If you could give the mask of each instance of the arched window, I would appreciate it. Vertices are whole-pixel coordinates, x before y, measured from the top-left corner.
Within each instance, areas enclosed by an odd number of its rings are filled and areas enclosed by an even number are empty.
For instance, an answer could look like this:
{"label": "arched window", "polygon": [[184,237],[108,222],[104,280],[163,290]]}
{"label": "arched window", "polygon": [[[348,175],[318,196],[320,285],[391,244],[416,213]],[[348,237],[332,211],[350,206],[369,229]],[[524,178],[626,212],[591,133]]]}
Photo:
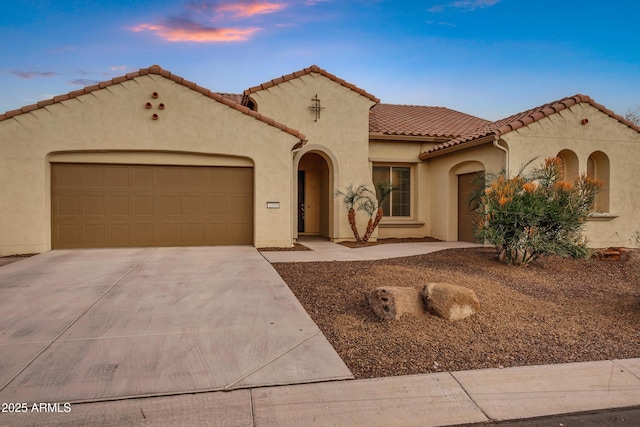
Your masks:
{"label": "arched window", "polygon": [[587,163],[587,175],[592,178],[599,180],[602,184],[602,186],[596,198],[595,207],[598,212],[609,212],[610,175],[610,165],[608,156],[600,151],[596,151],[589,156]]}
{"label": "arched window", "polygon": [[565,149],[559,152],[557,156],[561,160],[563,165],[563,169],[561,172],[561,179],[571,182],[578,176],[578,160],[577,156],[573,151]]}

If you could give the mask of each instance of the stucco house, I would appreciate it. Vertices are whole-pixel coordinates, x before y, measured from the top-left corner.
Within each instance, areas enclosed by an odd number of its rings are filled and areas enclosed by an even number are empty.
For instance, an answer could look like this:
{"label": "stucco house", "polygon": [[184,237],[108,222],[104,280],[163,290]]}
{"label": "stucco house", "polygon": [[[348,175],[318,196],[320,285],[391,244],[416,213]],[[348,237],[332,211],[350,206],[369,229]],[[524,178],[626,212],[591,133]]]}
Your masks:
{"label": "stucco house", "polygon": [[431,236],[443,240],[473,240],[467,197],[472,178],[481,171],[515,170],[534,157],[562,156],[568,177],[587,172],[606,184],[597,202],[600,213],[589,220],[586,228],[592,247],[630,246],[633,233],[640,228],[640,128],[583,95],[573,96],[493,122],[445,108],[383,104],[373,95],[314,65],[248,89],[240,96],[211,91],[155,66],[0,115],[0,255],[41,252],[58,248],[147,246],[252,245],[259,247],[289,247],[302,235],[321,235],[335,241],[352,240],[346,209],[334,192],[361,183],[373,189],[378,182],[389,182],[397,188],[385,205],[385,216],[373,238]]}

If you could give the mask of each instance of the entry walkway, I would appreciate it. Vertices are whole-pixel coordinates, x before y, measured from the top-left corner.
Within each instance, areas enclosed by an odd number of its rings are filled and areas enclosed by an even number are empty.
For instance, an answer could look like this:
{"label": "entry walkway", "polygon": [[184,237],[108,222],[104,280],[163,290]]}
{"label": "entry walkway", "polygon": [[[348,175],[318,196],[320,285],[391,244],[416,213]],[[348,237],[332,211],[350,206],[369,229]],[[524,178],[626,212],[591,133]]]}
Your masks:
{"label": "entry walkway", "polygon": [[284,262],[354,261],[373,260],[412,256],[453,248],[481,247],[484,245],[464,242],[428,242],[383,244],[352,249],[336,243],[318,239],[300,240],[299,243],[307,247],[311,251],[266,251],[261,253],[271,263]]}

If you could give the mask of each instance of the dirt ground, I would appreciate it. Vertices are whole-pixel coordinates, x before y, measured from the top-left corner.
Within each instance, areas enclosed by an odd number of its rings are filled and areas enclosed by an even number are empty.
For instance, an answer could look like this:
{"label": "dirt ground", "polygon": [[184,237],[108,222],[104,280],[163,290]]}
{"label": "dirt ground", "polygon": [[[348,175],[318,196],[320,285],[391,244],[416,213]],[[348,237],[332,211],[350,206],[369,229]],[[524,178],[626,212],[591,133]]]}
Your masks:
{"label": "dirt ground", "polygon": [[440,240],[429,237],[425,237],[421,238],[389,238],[379,239],[374,242],[359,243],[359,242],[348,241],[340,242],[341,245],[351,248],[358,248],[363,247],[374,246],[382,244],[399,243],[405,243],[428,242],[439,242]]}
{"label": "dirt ground", "polygon": [[[575,260],[550,257],[539,260],[525,268],[504,265],[498,261],[494,250],[489,248],[447,250],[419,256],[378,261],[303,263],[281,263],[274,266],[357,378],[368,378],[459,370],[640,357],[640,252],[632,252],[619,261],[595,259]],[[481,303],[481,311],[469,318],[452,323],[425,313],[419,316],[405,315],[398,321],[383,321],[376,318],[365,300],[365,295],[378,286],[412,286],[420,290],[427,282],[446,282],[467,287],[475,291]]]}

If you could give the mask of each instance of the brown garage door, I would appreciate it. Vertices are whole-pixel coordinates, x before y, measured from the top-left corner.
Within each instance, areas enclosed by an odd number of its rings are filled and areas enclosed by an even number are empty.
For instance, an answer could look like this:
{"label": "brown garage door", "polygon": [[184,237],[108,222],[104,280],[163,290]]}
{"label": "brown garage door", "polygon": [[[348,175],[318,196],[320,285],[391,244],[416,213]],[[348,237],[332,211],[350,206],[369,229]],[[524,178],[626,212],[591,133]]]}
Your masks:
{"label": "brown garage door", "polygon": [[253,172],[252,168],[89,164],[52,164],[52,248],[61,248],[239,245],[253,244]]}

